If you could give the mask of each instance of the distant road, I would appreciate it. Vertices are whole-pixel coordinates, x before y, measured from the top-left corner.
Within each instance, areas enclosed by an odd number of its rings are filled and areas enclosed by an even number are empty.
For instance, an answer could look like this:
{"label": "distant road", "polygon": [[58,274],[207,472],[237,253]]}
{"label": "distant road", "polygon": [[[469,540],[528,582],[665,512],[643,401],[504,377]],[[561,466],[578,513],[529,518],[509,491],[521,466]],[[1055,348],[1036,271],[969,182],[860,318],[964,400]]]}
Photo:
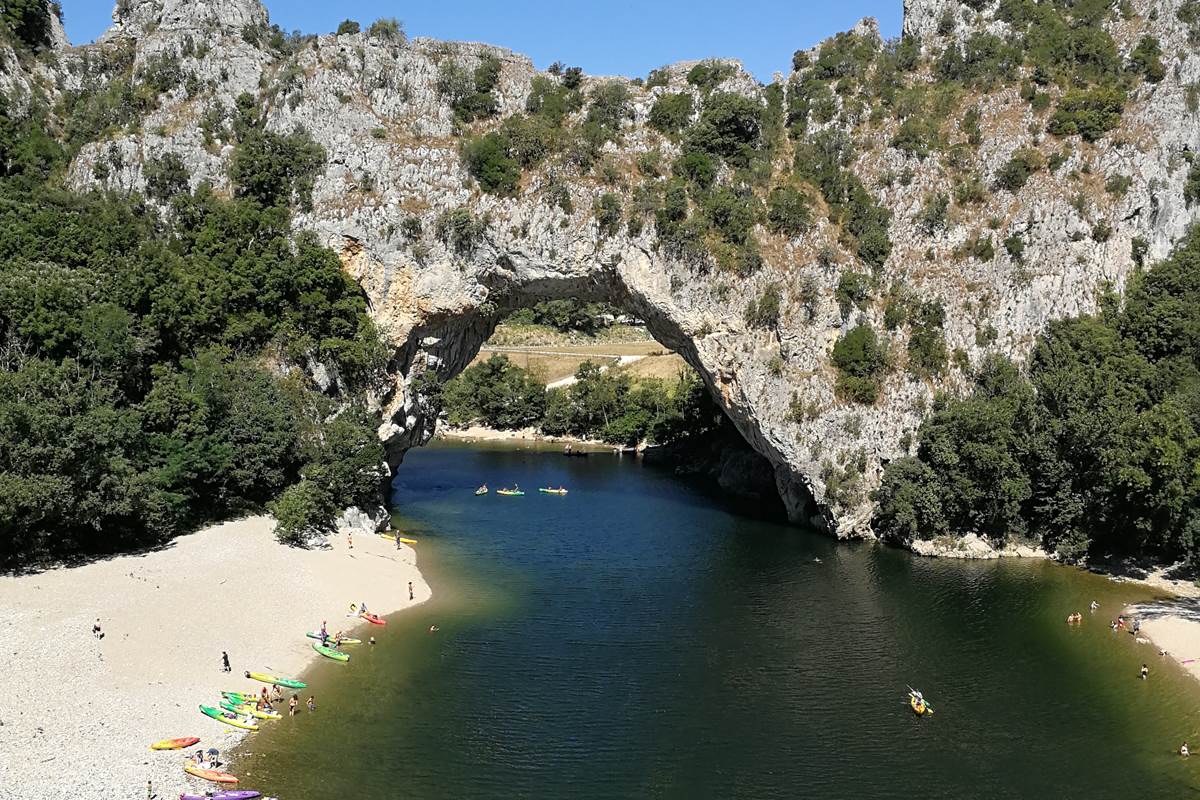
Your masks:
{"label": "distant road", "polygon": [[[590,350],[582,351],[547,350],[530,347],[510,347],[482,346],[481,351],[500,353],[518,353],[528,355],[534,355],[555,357],[608,359],[613,363],[601,365],[600,369],[603,371],[614,365],[622,366],[635,363],[647,357],[646,354],[628,355],[594,352]],[[576,379],[574,374],[547,384],[548,389],[559,388],[569,386],[575,383]]]}

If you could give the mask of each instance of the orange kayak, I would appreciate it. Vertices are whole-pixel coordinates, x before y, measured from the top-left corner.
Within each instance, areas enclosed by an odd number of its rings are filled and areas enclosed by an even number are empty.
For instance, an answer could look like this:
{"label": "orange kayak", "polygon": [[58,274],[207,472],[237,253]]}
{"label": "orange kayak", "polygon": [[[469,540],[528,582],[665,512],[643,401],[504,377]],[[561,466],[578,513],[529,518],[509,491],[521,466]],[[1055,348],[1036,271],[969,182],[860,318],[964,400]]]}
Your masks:
{"label": "orange kayak", "polygon": [[212,782],[233,784],[238,782],[238,779],[232,775],[218,771],[202,769],[190,764],[184,766],[184,771],[193,776],[207,780]]}
{"label": "orange kayak", "polygon": [[199,737],[180,737],[182,738],[167,739],[161,740],[150,745],[150,749],[155,750],[175,750],[189,747],[200,742]]}

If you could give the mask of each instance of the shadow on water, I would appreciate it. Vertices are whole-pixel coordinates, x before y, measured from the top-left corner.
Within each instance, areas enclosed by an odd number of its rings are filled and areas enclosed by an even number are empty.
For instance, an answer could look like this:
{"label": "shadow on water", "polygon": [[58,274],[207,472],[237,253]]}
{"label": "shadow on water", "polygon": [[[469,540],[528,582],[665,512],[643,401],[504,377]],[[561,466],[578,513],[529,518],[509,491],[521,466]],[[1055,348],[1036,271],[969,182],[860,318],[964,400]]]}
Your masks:
{"label": "shadow on water", "polygon": [[[1172,755],[1182,739],[1200,739],[1198,692],[1181,670],[1159,661],[1149,682],[1135,676],[1152,651],[1108,630],[1107,616],[1128,603],[1155,599],[1151,592],[1046,563],[933,561],[866,544],[843,544],[771,521],[747,517],[669,473],[611,456],[569,459],[545,451],[439,446],[411,452],[395,478],[396,524],[417,538],[420,564],[435,592],[431,603],[393,617],[374,648],[356,653],[350,664],[320,663],[308,673],[320,710],[272,725],[252,741],[253,753],[240,764],[244,785],[288,798],[309,798],[315,785],[357,798],[746,797],[990,797],[1166,798],[1194,793],[1197,767]],[[909,684],[924,691],[937,713],[918,720],[904,704]],[[526,497],[472,496],[484,481],[493,487],[520,483]],[[538,495],[536,486],[568,486],[567,497]],[[1062,621],[1073,610],[1085,610],[1084,625],[1068,628]],[[1102,604],[1095,616],[1085,613],[1091,599]]]}

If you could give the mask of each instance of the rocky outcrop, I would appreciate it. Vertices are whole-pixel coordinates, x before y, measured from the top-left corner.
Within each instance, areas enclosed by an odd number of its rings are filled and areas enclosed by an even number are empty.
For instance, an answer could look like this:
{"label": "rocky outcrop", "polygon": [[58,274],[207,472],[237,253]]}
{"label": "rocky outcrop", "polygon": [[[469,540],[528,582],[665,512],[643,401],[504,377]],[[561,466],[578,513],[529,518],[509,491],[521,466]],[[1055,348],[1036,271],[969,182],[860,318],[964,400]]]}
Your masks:
{"label": "rocky outcrop", "polygon": [[[393,463],[432,434],[434,421],[417,388],[434,377],[447,380],[467,365],[505,311],[542,299],[571,296],[611,301],[646,321],[652,334],[696,368],[743,438],[773,466],[777,487],[793,519],[817,522],[840,536],[869,533],[869,495],[887,461],[900,456],[937,391],[963,391],[971,367],[993,350],[1021,360],[1049,319],[1095,311],[1102,287],[1122,288],[1135,267],[1130,245],[1144,239],[1150,258],[1163,257],[1195,217],[1183,201],[1184,153],[1200,149],[1200,130],[1187,96],[1200,78],[1200,58],[1174,14],[1180,1],[1133,0],[1140,17],[1113,22],[1113,33],[1126,55],[1143,34],[1158,36],[1172,61],[1166,80],[1135,89],[1121,129],[1096,144],[1064,139],[1062,167],[1037,173],[1019,191],[994,190],[985,207],[952,211],[944,226],[931,233],[917,218],[927,195],[953,192],[953,177],[938,156],[919,158],[889,146],[899,123],[892,118],[854,126],[854,170],[891,213],[892,252],[876,279],[946,307],[945,338],[957,365],[937,380],[919,379],[899,368],[888,372],[877,404],[862,407],[837,399],[829,353],[840,336],[862,321],[884,332],[882,303],[843,315],[834,295],[841,273],[857,266],[834,225],[823,218],[804,236],[787,239],[760,229],[765,265],[745,278],[670,257],[658,247],[653,223],[603,236],[591,211],[598,197],[613,188],[556,160],[525,176],[516,198],[482,194],[462,166],[452,110],[437,90],[439,68],[451,59],[471,70],[486,53],[499,57],[502,72],[495,93],[501,117],[522,110],[536,71],[528,58],[486,45],[332,34],[277,51],[268,40],[266,12],[256,0],[123,0],[104,43],[62,53],[64,88],[78,86],[83,62],[94,65],[119,46],[135,46],[138,65],[168,53],[204,90],[171,89],[141,125],[82,148],[69,177],[79,187],[143,188],[146,159],[174,151],[188,167],[193,187],[205,180],[228,192],[229,138],[203,130],[215,119],[225,124],[241,92],[256,94],[272,131],[305,128],[327,150],[328,166],[315,185],[313,209],[295,220],[343,255],[344,268],[364,287],[374,315],[395,349],[393,390],[379,401],[385,418],[381,431]],[[982,140],[964,156],[986,183],[1018,148],[1043,146],[1045,123],[1012,86],[964,100],[981,111]],[[619,175],[632,175],[637,158],[656,151],[667,165],[680,147],[645,124],[655,98],[665,92],[701,93],[685,80],[689,64],[666,68],[667,84],[648,89],[625,80],[634,100],[619,143],[605,145],[603,158]],[[991,19],[994,3],[977,12],[951,0],[905,0],[905,33],[932,40],[947,11],[956,19],[954,30],[1002,25]],[[480,224],[478,240],[454,248],[434,232],[440,214],[463,208]],[[770,285],[783,291],[780,322],[766,332],[749,326],[743,310]],[[766,89],[737,68],[719,88],[766,102]],[[965,244],[989,236],[998,254],[984,261]],[[892,355],[903,362],[907,332],[888,333]],[[963,140],[957,116],[942,122],[951,143]],[[1105,192],[1106,176],[1129,178],[1123,193]],[[1020,258],[999,245],[1016,234],[1025,246]],[[550,187],[569,196],[571,203],[551,202]],[[588,88],[610,79],[586,78]]]}
{"label": "rocky outcrop", "polygon": [[960,538],[956,537],[932,540],[913,540],[908,546],[913,553],[927,557],[954,558],[969,560],[992,560],[1000,558],[1021,558],[1046,559],[1052,557],[1041,548],[1025,544],[1007,543],[999,548],[985,538],[972,532]]}

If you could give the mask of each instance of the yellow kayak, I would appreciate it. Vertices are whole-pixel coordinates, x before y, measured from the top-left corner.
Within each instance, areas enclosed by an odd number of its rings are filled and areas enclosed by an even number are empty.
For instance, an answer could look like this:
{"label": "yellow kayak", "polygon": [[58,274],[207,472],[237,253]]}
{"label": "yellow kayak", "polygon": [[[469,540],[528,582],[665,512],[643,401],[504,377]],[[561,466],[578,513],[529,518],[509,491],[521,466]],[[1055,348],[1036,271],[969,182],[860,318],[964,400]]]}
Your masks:
{"label": "yellow kayak", "polygon": [[231,702],[222,702],[221,707],[240,715],[249,715],[259,719],[277,720],[282,719],[281,715],[277,712],[261,710],[252,705],[246,704],[235,704]]}
{"label": "yellow kayak", "polygon": [[[404,537],[399,537],[399,542],[406,544],[416,544],[418,540]],[[381,537],[394,542],[398,537],[394,534],[384,533],[380,535]]]}
{"label": "yellow kayak", "polygon": [[277,685],[285,688],[300,689],[306,688],[307,685],[303,682],[293,679],[283,678],[271,674],[255,672],[246,672],[245,677],[265,683]]}

